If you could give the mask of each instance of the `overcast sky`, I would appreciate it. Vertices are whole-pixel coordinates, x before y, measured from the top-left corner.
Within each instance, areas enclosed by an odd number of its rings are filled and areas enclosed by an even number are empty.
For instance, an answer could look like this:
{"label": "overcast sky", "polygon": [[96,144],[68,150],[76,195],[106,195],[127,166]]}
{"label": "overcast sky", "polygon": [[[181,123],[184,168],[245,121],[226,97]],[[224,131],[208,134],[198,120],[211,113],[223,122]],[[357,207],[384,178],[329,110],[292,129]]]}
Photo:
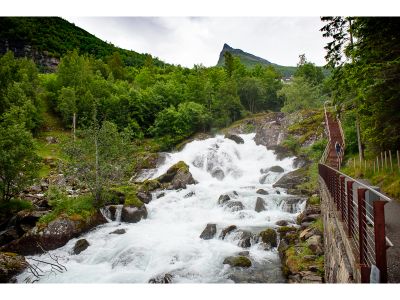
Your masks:
{"label": "overcast sky", "polygon": [[281,65],[293,66],[297,64],[299,54],[305,53],[308,61],[321,65],[325,64],[324,57],[325,53],[324,48],[326,41],[319,30],[323,24],[318,17],[63,17],[69,21],[102,39],[122,48],[128,49],[143,53],[149,53],[166,62],[191,67],[195,64],[202,64],[206,66],[212,66],[217,63],[219,54],[225,42],[232,47],[240,49]]}

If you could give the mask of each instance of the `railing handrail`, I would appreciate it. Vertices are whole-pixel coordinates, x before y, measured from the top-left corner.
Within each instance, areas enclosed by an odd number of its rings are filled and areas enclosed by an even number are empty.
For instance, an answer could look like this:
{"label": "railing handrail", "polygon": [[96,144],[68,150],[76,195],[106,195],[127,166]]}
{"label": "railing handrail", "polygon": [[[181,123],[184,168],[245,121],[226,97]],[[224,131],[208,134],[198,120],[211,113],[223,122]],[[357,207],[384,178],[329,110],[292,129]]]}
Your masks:
{"label": "railing handrail", "polygon": [[363,183],[343,173],[338,170],[333,168],[328,165],[324,164],[321,165],[323,165],[337,173],[341,176],[343,176],[348,179],[356,183],[362,187],[370,191],[386,201],[391,202],[392,200],[392,199],[377,191],[370,186]]}

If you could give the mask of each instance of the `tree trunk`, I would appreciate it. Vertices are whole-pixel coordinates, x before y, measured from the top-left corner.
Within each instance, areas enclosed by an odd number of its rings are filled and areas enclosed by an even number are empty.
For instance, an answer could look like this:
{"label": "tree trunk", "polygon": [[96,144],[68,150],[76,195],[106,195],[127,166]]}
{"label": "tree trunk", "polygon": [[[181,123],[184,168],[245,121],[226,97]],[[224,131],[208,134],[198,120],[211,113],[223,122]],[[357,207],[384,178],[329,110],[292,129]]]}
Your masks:
{"label": "tree trunk", "polygon": [[357,114],[356,121],[357,138],[359,154],[360,163],[363,159],[364,161],[364,155],[361,141],[360,130],[359,119]]}

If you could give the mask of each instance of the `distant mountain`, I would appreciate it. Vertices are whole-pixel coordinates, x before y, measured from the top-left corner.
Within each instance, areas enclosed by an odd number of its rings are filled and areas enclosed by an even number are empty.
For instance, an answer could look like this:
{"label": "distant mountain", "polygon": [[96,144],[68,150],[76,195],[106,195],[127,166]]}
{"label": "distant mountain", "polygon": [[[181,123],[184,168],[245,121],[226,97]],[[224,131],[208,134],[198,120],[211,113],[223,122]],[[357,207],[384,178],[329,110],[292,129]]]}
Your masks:
{"label": "distant mountain", "polygon": [[235,57],[238,57],[244,65],[250,68],[254,67],[258,64],[265,66],[272,66],[278,70],[285,77],[289,77],[295,73],[297,67],[287,66],[283,66],[275,64],[265,59],[246,52],[240,49],[235,49],[225,43],[221,52],[220,53],[218,62],[216,66],[222,66],[224,63],[224,53],[228,51]]}
{"label": "distant mountain", "polygon": [[[127,66],[140,66],[144,65],[146,59],[146,55],[133,51],[122,49],[100,39],[86,31],[63,19],[58,17],[0,17],[0,55],[9,50],[13,51],[15,56],[19,57],[23,56],[33,58],[38,65],[45,71],[51,71],[58,63],[60,58],[68,52],[74,49],[78,49],[81,54],[87,53],[92,55],[97,58],[105,58],[118,51]],[[155,65],[165,65],[162,61],[155,59],[153,61]]]}

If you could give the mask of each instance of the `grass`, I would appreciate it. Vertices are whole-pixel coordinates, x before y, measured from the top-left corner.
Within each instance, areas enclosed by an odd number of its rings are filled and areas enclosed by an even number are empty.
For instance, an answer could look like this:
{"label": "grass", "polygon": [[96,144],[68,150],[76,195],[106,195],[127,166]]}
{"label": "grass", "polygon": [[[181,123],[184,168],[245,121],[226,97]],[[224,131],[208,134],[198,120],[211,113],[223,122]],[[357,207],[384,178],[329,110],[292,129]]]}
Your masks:
{"label": "grass", "polygon": [[18,199],[11,199],[9,202],[5,203],[0,203],[0,219],[10,214],[15,214],[20,211],[23,210],[27,209],[31,209],[34,207],[33,206],[32,202],[26,200]]}
{"label": "grass", "polygon": [[[374,169],[373,163],[367,157],[367,168],[365,168],[365,164],[360,164],[358,159],[358,155],[353,155],[348,158],[347,163],[341,170],[344,173],[352,177],[356,178],[367,179],[372,185],[380,187],[381,191],[388,195],[388,196],[396,199],[400,201],[400,171],[397,165],[397,160],[393,160],[393,172],[390,166],[382,168],[381,167],[378,173],[377,168]],[[356,160],[356,164],[354,169],[354,159]]]}
{"label": "grass", "polygon": [[68,197],[65,192],[53,186],[49,188],[47,195],[49,203],[52,207],[52,211],[39,219],[39,224],[47,224],[57,218],[63,215],[70,218],[74,220],[82,220],[86,219],[91,216],[97,211],[93,204],[93,197],[90,195],[81,195],[77,197]]}
{"label": "grass", "polygon": [[290,246],[286,252],[286,266],[283,271],[287,274],[290,272],[294,273],[308,270],[312,266],[317,266],[317,275],[324,276],[324,255],[319,256],[314,260],[307,260],[305,256],[314,255],[312,251],[308,248],[305,242],[299,244],[294,246]]}

